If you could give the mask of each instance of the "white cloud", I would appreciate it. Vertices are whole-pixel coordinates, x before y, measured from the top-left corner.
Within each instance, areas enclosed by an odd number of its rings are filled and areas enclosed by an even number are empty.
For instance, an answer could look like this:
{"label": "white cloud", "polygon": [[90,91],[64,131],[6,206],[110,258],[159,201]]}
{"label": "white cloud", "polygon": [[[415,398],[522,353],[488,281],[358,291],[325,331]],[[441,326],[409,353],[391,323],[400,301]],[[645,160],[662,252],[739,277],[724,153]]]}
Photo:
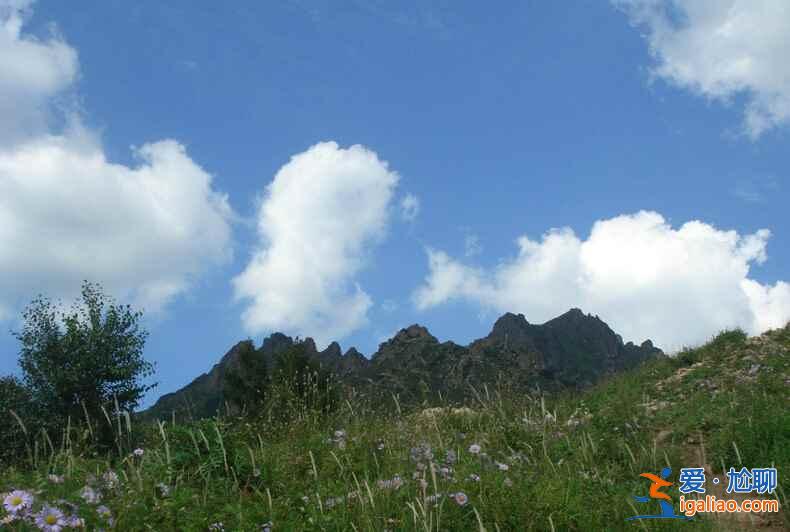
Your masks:
{"label": "white cloud", "polygon": [[[83,126],[78,112],[68,106],[59,108],[64,93],[72,92],[80,71],[76,52],[56,35],[44,41],[23,33],[24,16],[33,2],[0,0],[0,231],[0,314],[7,316],[37,293],[68,298],[77,292],[83,278],[102,283],[110,292],[155,312],[185,290],[206,267],[230,258],[230,210],[226,198],[213,189],[211,176],[190,159],[181,143],[171,140],[148,143],[134,151],[139,161],[134,168],[108,162],[97,136]],[[60,113],[64,126],[58,128],[54,123]]]}
{"label": "white cloud", "polygon": [[790,285],[781,281],[772,286],[762,285],[748,277],[750,265],[763,263],[767,258],[765,250],[770,233],[765,229],[744,237],[733,231],[723,231],[699,221],[691,221],[674,230],[659,213],[643,211],[596,222],[587,240],[581,240],[568,228],[550,230],[539,242],[523,236],[517,240],[519,254],[492,271],[473,268],[455,260],[442,251],[428,250],[429,275],[412,296],[418,309],[426,309],[454,299],[466,299],[491,310],[521,312],[532,322],[542,323],[574,306],[598,314],[627,339],[638,341],[650,338],[663,348],[672,350],[704,341],[724,328],[739,326],[753,334],[790,321]]}
{"label": "white cloud", "polygon": [[374,152],[358,144],[344,150],[332,141],[317,144],[295,156],[280,169],[267,189],[258,214],[258,228],[262,243],[243,273],[234,279],[236,297],[249,303],[243,314],[244,325],[252,333],[275,330],[294,334],[314,336],[319,344],[341,338],[365,324],[372,300],[354,281],[354,275],[362,269],[369,247],[382,237],[390,216],[390,203],[399,178]]}
{"label": "white cloud", "polygon": [[407,221],[414,221],[418,215],[420,210],[420,202],[418,197],[412,194],[407,194],[401,201],[400,205],[402,218]]}
{"label": "white cloud", "polygon": [[790,3],[785,0],[614,0],[614,4],[622,8],[634,23],[645,29],[650,51],[656,61],[652,73],[680,87],[685,88],[713,100],[729,102],[737,95],[744,95],[746,99],[744,126],[747,133],[754,139],[770,128],[790,123],[790,41]]}
{"label": "white cloud", "polygon": [[56,36],[41,40],[22,34],[23,22],[32,2],[16,0],[0,0],[0,117],[0,145],[6,146],[47,132],[48,125],[52,118],[52,101],[54,97],[62,94],[71,87],[78,75],[79,65],[76,51]]}

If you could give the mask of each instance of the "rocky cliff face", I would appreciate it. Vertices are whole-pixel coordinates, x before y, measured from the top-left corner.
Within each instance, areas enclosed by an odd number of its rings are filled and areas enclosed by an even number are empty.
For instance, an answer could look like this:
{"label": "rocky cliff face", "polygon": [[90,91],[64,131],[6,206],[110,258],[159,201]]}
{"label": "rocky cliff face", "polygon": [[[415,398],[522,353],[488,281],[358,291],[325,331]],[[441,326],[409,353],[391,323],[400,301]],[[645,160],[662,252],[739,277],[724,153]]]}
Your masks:
{"label": "rocky cliff face", "polygon": [[558,382],[567,386],[585,386],[610,373],[632,367],[649,358],[663,354],[660,349],[655,348],[648,339],[639,347],[631,343],[623,344],[622,338],[613,331],[598,316],[586,315],[579,309],[572,309],[564,314],[541,325],[529,324],[523,315],[506,314],[499,318],[488,336],[471,344],[470,350],[489,355],[503,352],[520,368],[536,372],[545,379]]}
{"label": "rocky cliff face", "polygon": [[[485,384],[502,382],[519,387],[538,386],[548,388],[588,386],[606,375],[632,367],[649,358],[664,355],[648,340],[638,346],[630,342],[626,343],[597,316],[587,315],[577,308],[540,325],[530,324],[522,314],[506,313],[496,321],[490,334],[464,347],[449,341],[441,343],[425,327],[415,324],[401,330],[391,339],[381,344],[371,358],[367,359],[353,347],[343,353],[339,344],[335,342],[319,352],[311,338],[304,341],[308,353],[347,384],[381,394],[398,394],[404,401],[428,399],[439,394],[446,398],[459,399]],[[146,414],[161,417],[175,410],[196,417],[211,415],[223,404],[223,379],[228,368],[237,366],[241,349],[256,349],[249,339],[233,347],[211,370],[177,392],[163,396]],[[294,345],[294,339],[280,333],[275,333],[264,340],[257,352],[271,366],[277,353]]]}

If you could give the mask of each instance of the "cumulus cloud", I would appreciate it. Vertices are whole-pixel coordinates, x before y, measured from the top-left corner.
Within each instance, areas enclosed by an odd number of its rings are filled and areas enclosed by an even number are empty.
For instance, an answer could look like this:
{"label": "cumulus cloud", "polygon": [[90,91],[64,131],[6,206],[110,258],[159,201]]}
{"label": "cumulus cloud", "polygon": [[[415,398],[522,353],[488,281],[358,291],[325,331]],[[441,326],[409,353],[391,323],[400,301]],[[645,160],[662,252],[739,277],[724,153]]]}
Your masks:
{"label": "cumulus cloud", "polygon": [[736,96],[743,95],[746,102],[744,112],[745,131],[754,139],[770,128],[787,124],[790,120],[790,41],[790,3],[784,0],[615,0],[614,4],[622,8],[634,23],[646,30],[645,37],[656,63],[653,68],[654,74],[680,87],[685,88],[713,100],[729,102]]}
{"label": "cumulus cloud", "polygon": [[763,285],[748,277],[751,265],[765,262],[769,231],[761,230],[749,235],[721,230],[700,221],[691,221],[674,230],[658,212],[639,212],[596,222],[588,238],[582,241],[570,228],[552,229],[537,242],[524,235],[517,240],[518,254],[491,270],[470,267],[438,250],[428,249],[429,275],[412,296],[418,309],[427,309],[455,299],[466,299],[491,310],[521,312],[534,322],[541,323],[575,306],[599,315],[627,339],[638,341],[650,338],[666,349],[672,350],[702,342],[723,329],[739,326],[754,334],[790,321],[790,284],[781,281],[772,286]]}
{"label": "cumulus cloud", "polygon": [[258,213],[258,228],[261,244],[244,271],[233,281],[237,298],[246,302],[247,306],[243,314],[244,325],[252,333],[277,330],[300,335],[314,335],[319,345],[343,337],[365,324],[372,299],[353,279],[364,266],[367,252],[383,235],[390,216],[391,202],[399,177],[372,151],[357,144],[345,150],[332,141],[317,144],[295,156],[281,168],[267,188]]}
{"label": "cumulus cloud", "polygon": [[47,132],[48,125],[52,118],[51,113],[53,98],[66,92],[78,76],[78,59],[76,51],[55,35],[43,40],[23,35],[22,26],[33,2],[18,0],[0,0],[0,117],[0,143],[5,146]]}
{"label": "cumulus cloud", "polygon": [[0,319],[9,317],[14,309],[39,292],[55,297],[70,297],[78,291],[82,279],[100,282],[114,294],[155,312],[185,290],[206,267],[230,258],[230,209],[225,196],[213,190],[212,177],[188,156],[184,147],[173,139],[148,143],[135,150],[138,165],[130,167],[109,162],[96,135],[83,126],[78,112],[64,103],[63,95],[73,91],[80,72],[76,51],[55,34],[43,39],[24,34],[23,27],[32,2],[19,0],[0,0],[0,231]]}
{"label": "cumulus cloud", "polygon": [[402,218],[407,221],[411,221],[415,220],[419,213],[420,209],[420,202],[418,197],[413,194],[407,194],[401,201],[400,206]]}

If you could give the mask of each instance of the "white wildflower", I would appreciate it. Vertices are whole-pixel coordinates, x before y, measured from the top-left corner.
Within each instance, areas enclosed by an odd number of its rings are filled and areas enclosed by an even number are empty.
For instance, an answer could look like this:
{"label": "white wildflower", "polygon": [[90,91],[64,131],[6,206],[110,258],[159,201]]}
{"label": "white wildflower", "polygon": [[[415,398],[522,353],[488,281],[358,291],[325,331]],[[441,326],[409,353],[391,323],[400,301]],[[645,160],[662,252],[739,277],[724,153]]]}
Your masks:
{"label": "white wildflower", "polygon": [[98,504],[101,500],[101,493],[95,490],[89,486],[85,486],[81,492],[81,496],[86,503],[91,504]]}
{"label": "white wildflower", "polygon": [[32,506],[34,498],[31,493],[21,490],[14,490],[7,495],[4,499],[3,505],[6,511],[10,514],[16,514],[23,510],[29,510]]}

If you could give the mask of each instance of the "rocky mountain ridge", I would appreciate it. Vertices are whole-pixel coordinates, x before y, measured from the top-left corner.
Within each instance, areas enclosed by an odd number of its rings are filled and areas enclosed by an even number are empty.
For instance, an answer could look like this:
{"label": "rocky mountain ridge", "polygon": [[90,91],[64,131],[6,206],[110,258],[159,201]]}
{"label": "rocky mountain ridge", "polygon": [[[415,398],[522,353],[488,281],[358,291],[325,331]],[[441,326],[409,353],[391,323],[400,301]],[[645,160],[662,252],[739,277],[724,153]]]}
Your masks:
{"label": "rocky mountain ridge", "polygon": [[[353,347],[344,352],[336,341],[319,351],[311,337],[303,340],[307,354],[333,373],[345,384],[374,393],[396,394],[404,401],[421,401],[436,396],[459,400],[471,392],[472,388],[499,382],[519,387],[540,387],[544,388],[585,387],[608,375],[634,366],[651,357],[664,355],[649,339],[640,344],[626,343],[598,317],[583,313],[580,309],[572,309],[564,314],[540,325],[530,324],[522,314],[507,313],[497,319],[488,335],[465,346],[449,341],[441,342],[424,327],[416,324],[402,329],[381,345],[369,360]],[[251,340],[240,341],[228,351],[213,368],[177,392],[164,395],[143,415],[155,417],[167,416],[173,412],[198,417],[213,415],[223,405],[223,381],[227,371],[238,366],[240,353],[245,349],[252,349],[271,365],[277,353],[294,345],[296,340],[279,332],[266,337],[257,350]]]}

